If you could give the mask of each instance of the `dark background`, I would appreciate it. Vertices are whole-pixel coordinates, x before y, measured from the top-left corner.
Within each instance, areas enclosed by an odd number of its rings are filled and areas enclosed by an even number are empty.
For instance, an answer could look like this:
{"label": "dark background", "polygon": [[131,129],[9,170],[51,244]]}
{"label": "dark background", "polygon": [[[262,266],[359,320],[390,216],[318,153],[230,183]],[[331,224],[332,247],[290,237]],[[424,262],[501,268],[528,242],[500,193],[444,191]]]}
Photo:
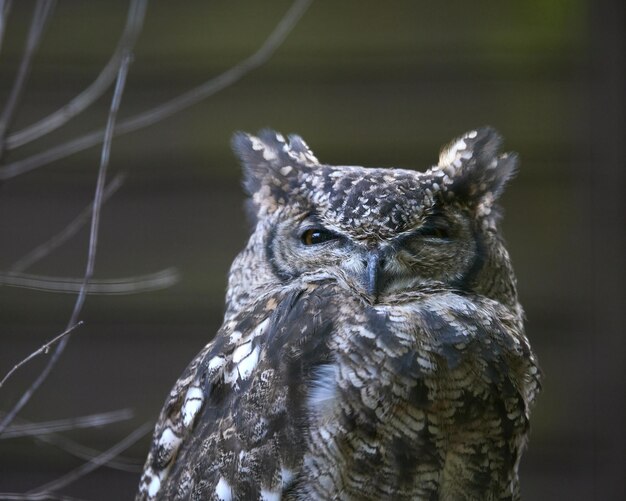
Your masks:
{"label": "dark background", "polygon": [[[80,318],[87,324],[76,332],[52,374],[19,416],[30,421],[46,421],[124,408],[135,411],[132,421],[66,434],[84,444],[104,451],[145,421],[155,419],[169,389],[191,358],[209,341],[220,324],[227,269],[246,238],[239,167],[228,146],[234,130],[256,131],[265,126],[302,135],[322,162],[424,169],[437,161],[439,148],[458,134],[484,124],[494,125],[505,137],[505,147],[521,154],[521,169],[502,199],[506,212],[503,227],[518,276],[521,299],[528,315],[527,330],[545,373],[544,388],[533,414],[531,443],[520,467],[524,499],[624,499],[625,400],[624,369],[624,77],[624,7],[622,1],[562,1],[336,2],[317,0],[272,59],[233,86],[157,125],[114,139],[109,173],[126,172],[126,183],[104,207],[96,265],[96,278],[137,275],[176,265],[182,280],[169,290],[134,296],[89,296]],[[121,119],[160,103],[220,73],[255,51],[289,6],[289,1],[155,2],[149,6],[119,114]],[[92,81],[110,56],[126,19],[125,2],[59,2],[35,59],[14,131],[60,107]],[[100,154],[96,146],[0,185],[0,270],[6,270],[31,249],[59,231],[92,200]],[[76,297],[0,286],[0,377],[29,353],[64,329]],[[69,455],[34,439],[0,439],[0,492],[23,492],[55,478],[82,463]],[[34,2],[14,2],[0,56],[0,107],[6,99],[20,59]],[[62,492],[85,499],[131,499],[139,475],[103,467]],[[59,131],[4,157],[5,165],[90,130],[104,126],[111,96],[110,91],[91,109]],[[85,228],[70,242],[28,271],[44,275],[82,277],[89,233]],[[21,370],[0,391],[0,410],[8,411],[47,361],[42,356]],[[147,436],[123,455],[143,463],[148,446]]]}

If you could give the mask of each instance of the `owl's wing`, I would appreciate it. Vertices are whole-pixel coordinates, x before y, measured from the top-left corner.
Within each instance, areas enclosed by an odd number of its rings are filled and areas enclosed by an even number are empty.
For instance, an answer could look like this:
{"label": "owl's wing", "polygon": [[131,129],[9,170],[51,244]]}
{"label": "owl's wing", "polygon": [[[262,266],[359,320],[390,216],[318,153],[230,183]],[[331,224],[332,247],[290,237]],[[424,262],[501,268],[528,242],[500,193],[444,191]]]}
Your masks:
{"label": "owl's wing", "polygon": [[213,340],[192,362],[171,391],[156,427],[152,447],[145,466],[137,500],[164,499],[185,499],[192,494],[200,499],[279,499],[281,494],[297,477],[305,447],[306,403],[308,385],[320,367],[328,363],[330,356],[327,341],[332,329],[335,307],[328,287],[310,284],[305,288],[296,288],[268,296],[256,302],[253,309],[226,322]]}

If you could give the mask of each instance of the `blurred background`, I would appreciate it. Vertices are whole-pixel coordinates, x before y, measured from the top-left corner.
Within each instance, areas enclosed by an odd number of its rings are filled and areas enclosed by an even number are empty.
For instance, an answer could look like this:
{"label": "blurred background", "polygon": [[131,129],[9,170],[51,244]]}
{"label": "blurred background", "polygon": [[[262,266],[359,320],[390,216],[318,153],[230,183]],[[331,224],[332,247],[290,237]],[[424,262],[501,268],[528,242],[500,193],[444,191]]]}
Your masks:
{"label": "blurred background", "polygon": [[[59,362],[13,423],[54,421],[123,409],[132,409],[132,418],[95,428],[76,429],[56,435],[61,448],[39,438],[0,436],[0,493],[25,493],[61,476],[85,463],[67,450],[69,442],[105,452],[143,423],[154,421],[171,386],[194,355],[210,340],[221,323],[227,268],[247,237],[239,165],[230,151],[229,140],[235,130],[256,131],[264,127],[301,134],[322,162],[424,169],[437,162],[439,148],[461,132],[489,123],[504,135],[506,149],[520,152],[521,168],[501,200],[506,212],[503,224],[527,316],[527,331],[544,371],[544,388],[533,414],[531,442],[520,466],[524,499],[624,499],[625,401],[624,343],[625,161],[624,78],[625,45],[624,4],[618,0],[449,1],[335,2],[317,0],[310,7],[269,60],[223,90],[154,125],[113,139],[108,180],[123,172],[124,184],[103,204],[94,278],[109,279],[149,274],[174,267],[180,279],[174,286],[140,295],[89,295],[79,317],[85,324],[74,332]],[[151,2],[137,40],[118,117],[120,121],[163,103],[224,72],[257,51],[290,7],[291,1],[236,1]],[[1,131],[0,141],[65,105],[93,81],[114,52],[128,13],[127,3],[63,1],[51,12],[8,133]],[[0,186],[0,271],[6,272],[34,248],[60,232],[93,198],[101,152],[98,144],[17,176],[6,175]],[[0,378],[23,358],[66,328],[77,296],[0,285]],[[124,452],[115,464],[100,468],[58,491],[82,500],[132,499],[149,443],[150,432]],[[87,110],[59,129],[27,145],[2,151],[0,170],[106,125],[113,87]],[[37,1],[19,1],[8,6],[0,55],[0,111],[10,97]],[[24,272],[37,275],[82,278],[90,235],[88,223],[72,239]],[[0,390],[0,411],[8,413],[43,369],[50,355],[41,356],[19,370]]]}

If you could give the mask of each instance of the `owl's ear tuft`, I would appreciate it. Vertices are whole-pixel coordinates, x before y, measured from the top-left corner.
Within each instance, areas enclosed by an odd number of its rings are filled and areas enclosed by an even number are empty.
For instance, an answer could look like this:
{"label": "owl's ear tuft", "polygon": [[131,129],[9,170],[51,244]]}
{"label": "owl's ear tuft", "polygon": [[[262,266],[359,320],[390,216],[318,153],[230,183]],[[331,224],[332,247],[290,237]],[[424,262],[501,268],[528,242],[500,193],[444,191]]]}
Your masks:
{"label": "owl's ear tuft", "polygon": [[311,164],[317,161],[303,140],[297,136],[291,135],[288,142],[282,134],[272,130],[266,129],[259,132],[257,136],[242,132],[238,132],[233,136],[232,145],[234,151],[241,161],[243,168],[243,182],[244,188],[251,201],[251,212],[257,215],[262,211],[271,212],[280,206],[285,204],[290,196],[297,192],[299,174]]}
{"label": "owl's ear tuft", "polygon": [[451,180],[451,184],[448,189],[458,198],[463,199],[470,203],[491,202],[497,200],[502,193],[508,181],[515,174],[518,162],[517,154],[513,153],[500,154],[499,150],[502,140],[499,134],[491,127],[483,127],[465,134],[452,142],[442,150],[437,168],[443,171]]}
{"label": "owl's ear tuft", "polygon": [[282,161],[285,155],[284,150],[286,145],[284,137],[280,134],[269,130],[263,130],[256,136],[246,133],[238,132],[233,136],[232,143],[233,150],[238,157],[243,167],[243,182],[246,193],[251,196],[259,192],[264,185],[276,186],[286,170],[285,165]]}

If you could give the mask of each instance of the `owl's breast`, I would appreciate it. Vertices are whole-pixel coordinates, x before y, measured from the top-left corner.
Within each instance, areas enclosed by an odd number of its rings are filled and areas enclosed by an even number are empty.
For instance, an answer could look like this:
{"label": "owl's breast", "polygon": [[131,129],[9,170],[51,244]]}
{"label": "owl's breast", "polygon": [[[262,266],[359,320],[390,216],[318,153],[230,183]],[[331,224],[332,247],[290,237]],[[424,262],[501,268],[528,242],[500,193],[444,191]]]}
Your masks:
{"label": "owl's breast", "polygon": [[330,341],[334,362],[315,372],[307,403],[310,415],[310,451],[305,457],[305,467],[316,480],[306,494],[319,499],[340,486],[355,499],[413,499],[448,493],[452,496],[473,491],[482,500],[505,493],[513,494],[517,488],[516,464],[527,430],[527,408],[534,391],[536,371],[531,353],[523,333],[516,326],[521,325],[507,309],[491,301],[475,302],[463,297],[447,293],[440,296],[417,297],[394,305],[366,305],[346,298],[339,310]]}

